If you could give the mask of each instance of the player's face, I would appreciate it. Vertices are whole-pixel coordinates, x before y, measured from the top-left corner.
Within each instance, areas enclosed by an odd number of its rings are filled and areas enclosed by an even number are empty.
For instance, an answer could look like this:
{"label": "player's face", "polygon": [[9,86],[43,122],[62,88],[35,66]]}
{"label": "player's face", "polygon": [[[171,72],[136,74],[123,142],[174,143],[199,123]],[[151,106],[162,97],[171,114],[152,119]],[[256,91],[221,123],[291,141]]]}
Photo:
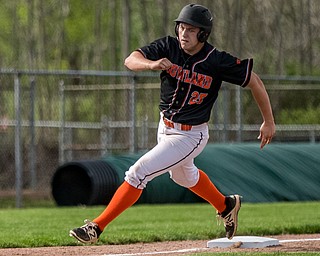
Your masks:
{"label": "player's face", "polygon": [[178,27],[178,35],[180,44],[182,49],[187,53],[191,55],[193,55],[197,53],[202,48],[203,44],[199,42],[197,36],[200,30],[200,28],[195,27],[191,25],[184,23],[180,23]]}

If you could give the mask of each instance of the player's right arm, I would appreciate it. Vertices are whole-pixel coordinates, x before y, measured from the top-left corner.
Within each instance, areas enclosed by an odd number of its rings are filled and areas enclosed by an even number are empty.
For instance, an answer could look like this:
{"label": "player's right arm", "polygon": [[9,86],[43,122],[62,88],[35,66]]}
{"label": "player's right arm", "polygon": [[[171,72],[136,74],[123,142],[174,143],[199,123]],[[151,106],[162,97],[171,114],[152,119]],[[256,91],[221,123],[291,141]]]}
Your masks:
{"label": "player's right arm", "polygon": [[155,61],[145,58],[143,54],[141,52],[137,51],[133,51],[125,60],[124,65],[129,69],[133,71],[157,70],[165,70],[169,69],[172,65],[172,64],[167,58],[163,58]]}
{"label": "player's right arm", "polygon": [[252,71],[250,80],[248,84],[248,88],[250,88],[253,96],[259,108],[263,118],[263,122],[260,128],[260,133],[258,139],[262,140],[261,141],[260,148],[261,146],[261,150],[265,145],[270,143],[275,133],[275,126],[274,119],[270,102],[268,94],[262,81],[258,75],[253,72]]}

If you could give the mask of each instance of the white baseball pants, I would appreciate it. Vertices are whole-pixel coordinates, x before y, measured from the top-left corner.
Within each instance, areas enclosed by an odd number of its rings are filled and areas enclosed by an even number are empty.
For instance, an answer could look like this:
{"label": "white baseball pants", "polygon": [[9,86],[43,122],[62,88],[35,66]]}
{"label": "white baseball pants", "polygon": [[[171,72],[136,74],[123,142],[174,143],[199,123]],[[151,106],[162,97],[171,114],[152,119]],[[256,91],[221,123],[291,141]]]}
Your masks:
{"label": "white baseball pants", "polygon": [[194,158],[200,154],[208,142],[209,136],[207,123],[199,125],[193,126],[190,131],[183,131],[180,129],[181,125],[174,123],[174,128],[167,127],[164,123],[162,113],[161,115],[158,130],[158,144],[144,155],[133,165],[129,169],[125,174],[125,180],[131,185],[137,188],[142,189],[146,187],[147,183],[154,178],[167,172],[169,172],[172,180],[182,186],[187,188],[195,186],[198,182],[199,176],[198,168],[194,164]]}

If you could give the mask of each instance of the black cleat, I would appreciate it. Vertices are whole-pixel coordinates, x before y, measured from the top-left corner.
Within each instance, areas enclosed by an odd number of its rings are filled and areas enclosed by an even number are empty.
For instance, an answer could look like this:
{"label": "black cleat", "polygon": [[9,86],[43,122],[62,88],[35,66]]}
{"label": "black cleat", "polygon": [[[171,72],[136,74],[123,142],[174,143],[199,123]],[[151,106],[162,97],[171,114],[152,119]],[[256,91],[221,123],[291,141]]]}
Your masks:
{"label": "black cleat", "polygon": [[226,237],[231,240],[234,236],[237,230],[238,222],[238,213],[240,209],[241,205],[241,196],[237,195],[230,195],[232,196],[227,196],[225,200],[226,204],[226,208],[222,213],[218,213],[217,217],[219,217],[224,222],[224,226],[226,231]]}
{"label": "black cleat", "polygon": [[98,241],[99,237],[102,232],[99,228],[97,224],[88,220],[83,221],[86,223],[86,224],[78,228],[76,228],[72,230],[70,230],[69,235],[75,238],[79,241],[86,244],[90,244],[95,243]]}

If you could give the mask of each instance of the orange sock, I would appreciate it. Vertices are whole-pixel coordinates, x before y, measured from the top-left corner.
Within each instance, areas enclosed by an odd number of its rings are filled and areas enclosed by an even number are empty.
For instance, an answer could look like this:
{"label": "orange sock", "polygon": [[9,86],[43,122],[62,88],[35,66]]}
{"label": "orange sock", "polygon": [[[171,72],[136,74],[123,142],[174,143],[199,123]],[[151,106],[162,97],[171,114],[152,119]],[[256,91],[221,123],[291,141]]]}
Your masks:
{"label": "orange sock", "polygon": [[206,173],[205,173],[201,170],[199,170],[199,179],[198,183],[194,186],[189,188],[189,190],[190,190],[199,196],[207,201],[214,207],[218,210],[219,214],[225,210],[225,196],[219,192],[219,191],[211,181],[207,175]]}
{"label": "orange sock", "polygon": [[120,187],[118,188],[107,207],[106,208],[98,217],[93,220],[93,222],[97,223],[101,231],[103,231],[105,227],[125,210],[134,204],[139,198],[142,193],[142,191],[144,190],[135,188],[125,181],[124,181]]}

